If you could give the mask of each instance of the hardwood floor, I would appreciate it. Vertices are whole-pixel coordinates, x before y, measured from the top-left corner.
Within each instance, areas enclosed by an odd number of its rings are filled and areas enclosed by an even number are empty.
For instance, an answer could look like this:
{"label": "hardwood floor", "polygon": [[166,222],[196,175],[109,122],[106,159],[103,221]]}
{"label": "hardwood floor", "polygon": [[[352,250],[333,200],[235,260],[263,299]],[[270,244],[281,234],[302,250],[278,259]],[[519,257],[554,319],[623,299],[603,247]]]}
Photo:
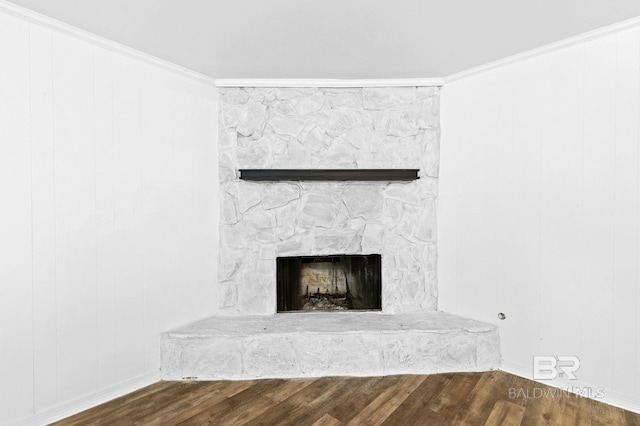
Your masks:
{"label": "hardwood floor", "polygon": [[301,425],[324,426],[347,425],[601,425],[640,425],[640,415],[592,400],[567,393],[500,371],[480,373],[457,373],[422,376],[412,375],[377,377],[334,377],[311,379],[276,379],[245,381],[186,382],[160,382],[61,421],[57,425],[270,425]]}

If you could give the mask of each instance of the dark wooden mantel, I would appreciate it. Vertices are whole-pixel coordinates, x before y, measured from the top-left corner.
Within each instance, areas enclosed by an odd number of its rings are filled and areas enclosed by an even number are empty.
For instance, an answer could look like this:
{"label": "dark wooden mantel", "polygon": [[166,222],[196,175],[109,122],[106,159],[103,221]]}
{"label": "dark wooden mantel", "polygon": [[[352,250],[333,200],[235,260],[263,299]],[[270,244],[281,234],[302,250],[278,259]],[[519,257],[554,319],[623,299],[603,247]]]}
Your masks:
{"label": "dark wooden mantel", "polygon": [[240,169],[240,179],[254,181],[409,181],[419,179],[418,175],[419,169]]}

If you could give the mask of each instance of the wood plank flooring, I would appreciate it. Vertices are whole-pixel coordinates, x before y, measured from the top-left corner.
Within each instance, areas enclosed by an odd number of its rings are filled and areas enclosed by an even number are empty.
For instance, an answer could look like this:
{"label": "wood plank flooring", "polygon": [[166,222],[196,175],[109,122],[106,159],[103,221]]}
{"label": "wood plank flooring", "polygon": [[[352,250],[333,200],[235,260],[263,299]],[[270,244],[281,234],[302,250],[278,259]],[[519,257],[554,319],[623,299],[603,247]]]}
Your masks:
{"label": "wood plank flooring", "polygon": [[324,426],[351,425],[603,425],[640,426],[640,415],[589,399],[576,396],[500,371],[482,373],[459,373],[428,375],[409,375],[378,377],[332,377],[312,379],[275,379],[244,381],[182,382],[159,382],[56,423],[60,425],[297,425]]}

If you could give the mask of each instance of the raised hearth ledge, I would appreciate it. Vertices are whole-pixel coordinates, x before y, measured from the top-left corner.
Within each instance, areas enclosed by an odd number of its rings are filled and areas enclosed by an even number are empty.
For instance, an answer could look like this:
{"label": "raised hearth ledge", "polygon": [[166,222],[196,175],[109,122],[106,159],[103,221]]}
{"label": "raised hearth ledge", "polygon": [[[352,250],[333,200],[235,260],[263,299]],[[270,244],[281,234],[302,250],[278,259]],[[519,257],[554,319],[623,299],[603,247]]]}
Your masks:
{"label": "raised hearth ledge", "polygon": [[441,312],[394,315],[370,312],[322,313],[293,313],[253,316],[216,316],[164,333],[162,339],[161,377],[166,380],[202,380],[338,376],[374,376],[396,374],[427,374],[466,371],[485,371],[499,368],[501,362],[498,328],[494,325]]}
{"label": "raised hearth ledge", "polygon": [[240,169],[240,179],[244,180],[259,181],[410,181],[419,179],[418,173],[420,169]]}

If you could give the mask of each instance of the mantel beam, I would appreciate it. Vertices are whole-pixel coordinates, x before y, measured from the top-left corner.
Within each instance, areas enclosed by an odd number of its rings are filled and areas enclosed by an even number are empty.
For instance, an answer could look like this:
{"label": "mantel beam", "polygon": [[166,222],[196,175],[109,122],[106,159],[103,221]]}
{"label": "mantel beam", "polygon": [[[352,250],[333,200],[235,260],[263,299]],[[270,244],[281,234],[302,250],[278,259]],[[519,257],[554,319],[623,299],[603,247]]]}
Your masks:
{"label": "mantel beam", "polygon": [[259,181],[409,181],[419,179],[418,175],[419,169],[240,169],[240,179],[244,180]]}

